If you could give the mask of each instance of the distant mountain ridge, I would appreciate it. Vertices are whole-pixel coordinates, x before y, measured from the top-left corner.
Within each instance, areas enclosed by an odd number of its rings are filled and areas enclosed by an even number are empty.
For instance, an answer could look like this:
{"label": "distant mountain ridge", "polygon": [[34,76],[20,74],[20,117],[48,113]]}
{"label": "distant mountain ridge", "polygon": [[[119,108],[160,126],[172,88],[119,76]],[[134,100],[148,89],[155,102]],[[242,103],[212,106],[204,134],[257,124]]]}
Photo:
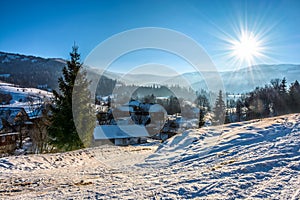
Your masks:
{"label": "distant mountain ridge", "polygon": [[[62,68],[67,64],[65,60],[58,58],[44,58],[11,53],[0,52],[0,80],[20,85],[24,87],[34,87],[46,85],[52,89],[58,89],[57,79],[62,75]],[[254,89],[258,86],[262,87],[263,86],[270,83],[270,80],[277,78],[282,79],[284,76],[290,84],[296,80],[300,81],[300,65],[296,64],[285,64],[269,65],[263,64],[261,65],[256,65],[231,71],[222,71],[218,72],[223,82],[226,91],[236,93],[248,92]],[[191,87],[196,90],[204,89],[209,90],[206,85],[206,81],[210,81],[213,83],[216,78],[216,72],[208,71],[200,73],[196,72],[191,72],[171,77],[163,74],[159,75],[143,74],[128,74],[106,71],[102,74],[106,77],[101,79],[98,88],[99,93],[107,95],[112,91],[116,83],[121,82],[130,85],[145,85],[153,83],[164,85],[178,85],[182,87]],[[100,69],[91,69],[96,74],[101,74]]]}
{"label": "distant mountain ridge", "polygon": [[224,87],[227,92],[234,93],[240,93],[249,92],[253,90],[257,87],[262,87],[269,83],[273,79],[282,79],[285,77],[287,80],[288,84],[296,80],[300,81],[300,65],[294,64],[288,64],[266,65],[256,65],[231,71],[224,71],[216,72],[212,71],[198,72],[190,72],[175,76],[171,77],[167,76],[163,76],[140,74],[139,75],[135,74],[131,75],[132,74],[125,75],[125,77],[130,77],[130,80],[123,79],[126,83],[130,83],[141,84],[157,80],[158,82],[163,80],[165,84],[170,85],[178,85],[186,87],[191,87],[196,90],[206,89],[207,90],[211,90],[207,87],[206,82],[210,81],[213,85],[217,77],[217,73],[222,80]]}
{"label": "distant mountain ridge", "polygon": [[57,89],[58,85],[57,81],[58,77],[60,77],[62,73],[62,68],[65,66],[66,62],[65,60],[58,58],[43,58],[34,56],[30,56],[12,53],[0,52],[0,80],[20,85],[24,87],[31,87],[46,86],[52,89]]}
{"label": "distant mountain ridge", "polygon": [[120,80],[125,83],[130,84],[143,85],[147,85],[147,83],[162,83],[166,85],[178,85],[182,87],[191,87],[196,90],[206,89],[207,90],[211,90],[207,87],[206,82],[210,81],[214,85],[217,73],[222,80],[224,87],[227,92],[234,93],[241,93],[248,92],[258,87],[262,87],[269,83],[273,79],[282,79],[285,77],[287,80],[288,84],[296,80],[300,81],[300,65],[294,64],[287,64],[267,65],[263,65],[255,65],[230,71],[222,71],[216,72],[212,71],[196,72],[190,72],[175,76],[172,77],[168,76],[164,76],[164,74],[159,75],[139,74],[122,74],[118,73],[106,72],[104,74],[111,78]]}
{"label": "distant mountain ridge", "polygon": [[[285,64],[267,65],[256,65],[229,72],[221,72],[220,74],[223,80],[224,86],[226,91],[235,93],[248,92],[254,89],[259,86],[259,87],[263,87],[267,84],[270,84],[271,79],[282,79],[285,77],[287,80],[288,84],[296,80],[300,81],[300,65],[290,64]],[[201,85],[201,83],[199,82],[194,84],[194,86]]]}

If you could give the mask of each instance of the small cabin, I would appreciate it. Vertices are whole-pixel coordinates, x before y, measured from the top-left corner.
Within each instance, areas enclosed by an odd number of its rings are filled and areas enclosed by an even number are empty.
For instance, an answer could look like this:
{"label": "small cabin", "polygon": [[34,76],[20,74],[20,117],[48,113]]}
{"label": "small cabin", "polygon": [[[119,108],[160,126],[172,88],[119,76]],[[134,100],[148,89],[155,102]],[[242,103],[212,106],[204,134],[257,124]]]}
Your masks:
{"label": "small cabin", "polygon": [[134,125],[104,125],[100,126],[95,127],[93,135],[94,139],[94,146],[97,146],[107,144],[113,144],[119,146],[125,146],[133,144],[145,143],[148,140],[145,138],[149,137],[148,130],[144,127],[146,126]]}

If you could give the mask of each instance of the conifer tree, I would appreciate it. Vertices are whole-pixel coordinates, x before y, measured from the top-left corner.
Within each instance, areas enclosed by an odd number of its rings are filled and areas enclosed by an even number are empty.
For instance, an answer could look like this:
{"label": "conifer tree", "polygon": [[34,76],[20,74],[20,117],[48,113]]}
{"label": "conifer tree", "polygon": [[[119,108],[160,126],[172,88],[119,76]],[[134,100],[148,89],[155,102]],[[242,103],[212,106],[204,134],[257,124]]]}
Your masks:
{"label": "conifer tree", "polygon": [[205,124],[204,116],[205,116],[203,109],[204,108],[201,108],[199,114],[199,118],[198,127],[200,128],[204,126]]}
{"label": "conifer tree", "polygon": [[[80,55],[78,52],[78,47],[74,45],[70,54],[71,60],[67,61],[67,65],[62,69],[63,76],[59,78],[58,82],[59,84],[59,92],[53,90],[54,98],[54,104],[51,109],[52,111],[51,124],[48,130],[50,143],[60,151],[68,151],[83,148],[84,144],[78,134],[74,121],[72,108],[72,95],[75,84],[76,77],[80,74],[81,89],[80,92],[82,93],[81,98],[77,99],[79,104],[73,106],[78,106],[89,99],[91,95],[88,89],[89,84],[86,78],[86,74],[79,72],[82,63],[80,63]],[[84,113],[80,113],[82,120],[89,120],[90,117],[85,118]],[[85,115],[89,116],[90,112],[89,110]],[[82,106],[89,106],[86,104],[82,104]],[[83,124],[87,124],[85,121]],[[93,121],[90,122],[93,123]]]}
{"label": "conifer tree", "polygon": [[236,105],[236,112],[237,120],[239,123],[242,119],[242,105],[243,107],[242,103],[243,104],[241,100],[239,99],[238,98]]}
{"label": "conifer tree", "polygon": [[292,83],[289,89],[289,105],[291,112],[300,112],[300,85],[298,81],[297,80],[293,83]]}
{"label": "conifer tree", "polygon": [[223,124],[225,120],[225,116],[226,108],[225,103],[223,99],[223,95],[221,90],[220,89],[215,105],[213,112],[214,116],[213,119],[213,123],[217,125]]}
{"label": "conifer tree", "polygon": [[210,111],[210,104],[208,99],[205,94],[198,94],[196,99],[195,102],[197,105],[206,109],[208,110],[206,111]]}
{"label": "conifer tree", "polygon": [[286,83],[286,79],[284,77],[278,85],[278,86],[274,87],[274,94],[273,101],[275,113],[277,115],[279,115],[287,113],[288,107],[286,103],[287,99]]}
{"label": "conifer tree", "polygon": [[286,78],[284,77],[281,82],[280,87],[280,88],[279,92],[281,96],[282,96],[286,95],[287,91],[286,88],[287,88],[286,84],[287,84]]}

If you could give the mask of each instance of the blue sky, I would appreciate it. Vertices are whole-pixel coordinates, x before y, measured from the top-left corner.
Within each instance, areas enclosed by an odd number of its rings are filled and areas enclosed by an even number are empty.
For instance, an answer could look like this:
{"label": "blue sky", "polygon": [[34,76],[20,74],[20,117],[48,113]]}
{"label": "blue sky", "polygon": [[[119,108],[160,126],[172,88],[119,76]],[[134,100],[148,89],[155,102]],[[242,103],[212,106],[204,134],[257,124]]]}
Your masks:
{"label": "blue sky", "polygon": [[[200,0],[191,1],[187,0],[162,0],[135,1],[131,0],[115,1],[111,0],[101,1],[51,0],[35,1],[31,0],[23,1],[15,1],[1,1],[0,14],[1,20],[0,43],[0,51],[10,52],[47,57],[54,57],[67,58],[75,40],[78,45],[83,59],[100,43],[113,35],[129,29],[145,27],[159,27],[173,29],[187,35],[199,43],[206,51],[219,69],[228,69],[235,68],[237,63],[230,56],[230,44],[227,40],[238,40],[241,27],[262,38],[262,44],[264,57],[259,57],[253,61],[253,64],[265,63],[269,64],[288,63],[299,63],[300,41],[300,1],[296,0],[267,0],[232,1],[222,0],[216,1],[210,0],[206,1]],[[155,51],[149,51],[142,53],[132,54],[117,61],[116,69],[127,71],[126,66],[144,64],[148,62],[155,62],[169,64],[177,63],[175,67],[179,72],[189,71],[184,67],[185,62],[172,55]]]}

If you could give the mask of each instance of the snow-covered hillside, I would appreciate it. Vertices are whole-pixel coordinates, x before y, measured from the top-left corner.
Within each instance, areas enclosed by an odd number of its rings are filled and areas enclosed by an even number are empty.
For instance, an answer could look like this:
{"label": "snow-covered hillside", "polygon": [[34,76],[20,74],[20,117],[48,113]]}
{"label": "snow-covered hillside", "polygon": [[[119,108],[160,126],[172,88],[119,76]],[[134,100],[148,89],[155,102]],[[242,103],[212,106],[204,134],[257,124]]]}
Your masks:
{"label": "snow-covered hillside", "polygon": [[[7,120],[11,114],[6,115],[8,113],[4,110],[10,110],[9,113],[11,113],[11,109],[14,108],[23,108],[24,110],[27,114],[30,119],[32,119],[38,117],[42,115],[42,109],[43,103],[44,103],[50,100],[53,96],[53,94],[49,92],[42,90],[34,88],[23,88],[9,83],[1,82],[0,80],[0,93],[3,94],[7,94],[11,95],[11,99],[9,103],[10,104],[6,104],[2,105],[1,103],[1,111],[3,108],[4,112],[0,112],[0,119],[1,117]],[[1,119],[0,122],[0,129],[4,128],[3,127]],[[14,121],[10,121],[11,124]],[[18,110],[17,113],[19,112]]]}
{"label": "snow-covered hillside", "polygon": [[220,127],[209,127],[198,130],[190,130],[174,137],[162,144],[124,147],[106,146],[58,154],[17,156],[0,158],[0,198],[11,199],[33,199],[37,198],[44,199],[104,199],[108,198],[125,199],[186,199],[190,198],[211,199],[256,199],[260,198],[269,199],[300,199],[300,114],[292,114],[273,118],[230,124]]}
{"label": "snow-covered hillside", "polygon": [[42,90],[35,88],[23,88],[9,83],[1,82],[0,80],[0,92],[10,94],[12,97],[12,99],[9,106],[21,106],[28,101],[28,98],[33,98],[33,100],[37,100],[48,99],[52,97],[52,93],[44,90]]}

